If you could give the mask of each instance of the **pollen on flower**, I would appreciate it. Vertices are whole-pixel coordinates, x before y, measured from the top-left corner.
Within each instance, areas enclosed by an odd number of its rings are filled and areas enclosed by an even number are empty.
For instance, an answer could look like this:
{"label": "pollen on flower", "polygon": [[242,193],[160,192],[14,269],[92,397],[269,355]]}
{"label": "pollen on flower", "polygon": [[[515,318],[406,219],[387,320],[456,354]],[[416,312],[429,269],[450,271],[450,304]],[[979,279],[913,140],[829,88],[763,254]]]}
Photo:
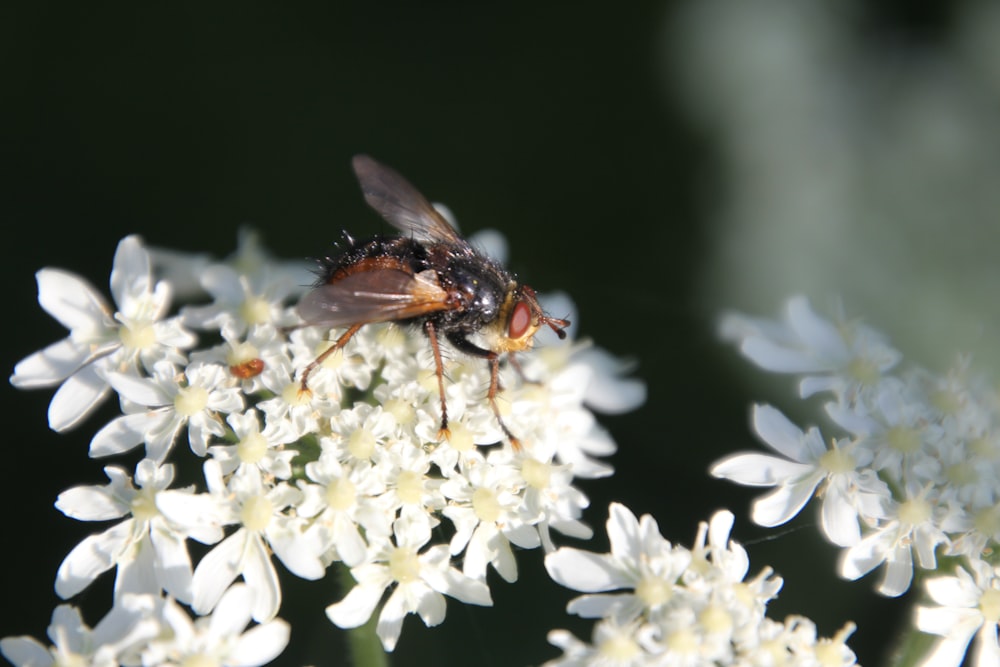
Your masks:
{"label": "pollen on flower", "polygon": [[417,382],[421,388],[428,392],[438,392],[438,381],[436,371],[431,369],[421,369],[417,374]]}
{"label": "pollen on flower", "polygon": [[660,577],[652,576],[646,576],[637,585],[635,589],[636,594],[643,602],[647,608],[654,609],[669,601],[673,595],[672,585]]}
{"label": "pollen on flower", "polygon": [[356,486],[350,479],[344,478],[340,478],[328,484],[325,493],[325,497],[328,505],[334,509],[340,511],[344,511],[351,508],[356,503],[357,497],[357,490]]}
{"label": "pollen on flower", "polygon": [[954,391],[946,390],[935,391],[931,396],[931,402],[942,414],[949,415],[957,414],[961,410],[962,402],[960,398]]}
{"label": "pollen on flower", "polygon": [[155,504],[153,492],[142,489],[131,499],[130,508],[133,517],[140,521],[148,521],[158,516],[159,512]]}
{"label": "pollen on flower", "polygon": [[927,501],[919,497],[907,500],[899,505],[899,517],[902,522],[907,523],[914,526],[922,524],[930,518],[931,514],[931,506]]}
{"label": "pollen on flower", "polygon": [[256,296],[249,296],[240,307],[239,312],[242,319],[251,325],[262,324],[267,323],[270,319],[270,305],[267,300]]}
{"label": "pollen on flower", "polygon": [[897,425],[890,428],[886,434],[886,440],[890,447],[904,454],[909,454],[918,451],[921,443],[920,432],[916,429],[906,426]]}
{"label": "pollen on flower", "polygon": [[377,441],[375,436],[369,429],[361,427],[352,432],[348,438],[347,445],[348,452],[355,458],[361,460],[366,460],[371,458],[375,452]]}
{"label": "pollen on flower", "polygon": [[972,440],[969,444],[968,449],[975,459],[979,460],[994,461],[1000,458],[1000,448],[996,439],[984,436]]}
{"label": "pollen on flower", "polygon": [[987,589],[982,594],[979,601],[979,609],[984,618],[986,626],[995,625],[1000,621],[1000,590],[994,589]]}
{"label": "pollen on flower", "polygon": [[611,661],[619,661],[623,662],[634,658],[642,653],[642,649],[635,640],[628,636],[617,634],[600,642],[597,648],[601,656]]}
{"label": "pollen on flower", "polygon": [[400,499],[405,503],[415,505],[420,503],[423,495],[424,487],[423,483],[424,479],[423,475],[414,471],[404,470],[397,476],[396,483],[396,492]]}
{"label": "pollen on flower", "polygon": [[482,522],[492,523],[496,522],[500,515],[501,508],[495,492],[491,489],[480,487],[473,494],[472,501],[472,505],[476,515]]}
{"label": "pollen on flower", "polygon": [[184,667],[220,667],[222,663],[216,658],[212,656],[199,653],[198,654],[186,656],[180,664]]}
{"label": "pollen on flower", "polygon": [[288,405],[297,407],[308,405],[311,397],[311,392],[307,391],[302,391],[301,386],[297,383],[289,383],[282,391],[281,396],[283,401]]}
{"label": "pollen on flower", "polygon": [[854,459],[848,452],[841,448],[834,446],[822,455],[819,460],[820,465],[832,474],[840,474],[852,471],[855,467],[855,463]]}
{"label": "pollen on flower", "polygon": [[666,645],[669,651],[679,654],[692,654],[696,652],[698,647],[698,639],[694,632],[689,628],[682,628],[673,631],[666,637]]}
{"label": "pollen on flower", "polygon": [[258,495],[247,498],[242,504],[240,516],[241,522],[248,530],[255,531],[262,531],[270,522],[274,513],[273,503],[265,496],[261,495]]}
{"label": "pollen on flower", "polygon": [[180,389],[175,397],[174,402],[175,408],[179,414],[185,417],[191,417],[200,413],[206,408],[208,401],[208,392],[205,388],[196,386],[188,386]]}
{"label": "pollen on flower", "polygon": [[398,547],[393,550],[389,557],[388,562],[389,571],[394,580],[400,583],[406,583],[414,581],[419,578],[419,560],[416,551],[409,547]]}
{"label": "pollen on flower", "polygon": [[145,322],[138,322],[136,323],[126,323],[118,329],[119,338],[124,346],[130,350],[143,350],[151,348],[156,342],[156,336],[155,331],[151,323]]}
{"label": "pollen on flower", "polygon": [[472,450],[475,445],[472,433],[465,425],[460,422],[453,422],[449,424],[449,434],[448,443],[451,448],[459,452],[467,452]]}
{"label": "pollen on flower", "polygon": [[949,482],[957,486],[971,485],[978,481],[979,475],[975,464],[971,461],[961,461],[953,465],[949,466],[945,469],[945,474]]}
{"label": "pollen on flower", "polygon": [[[383,404],[383,410],[391,415],[399,425],[404,426],[410,425],[414,423],[416,417],[416,413],[412,405],[408,402],[399,398],[391,398]],[[452,432],[452,445],[455,433],[460,424],[453,424],[449,426]]]}
{"label": "pollen on flower", "polygon": [[995,535],[1000,534],[1000,507],[994,506],[990,506],[982,509],[975,513],[973,520],[973,526],[979,532],[985,535]]}
{"label": "pollen on flower", "polygon": [[264,457],[268,448],[268,443],[265,437],[258,432],[250,432],[237,444],[237,452],[240,459],[243,463],[254,464],[260,462]]}
{"label": "pollen on flower", "polygon": [[714,604],[702,609],[698,619],[700,624],[707,633],[716,634],[728,634],[734,626],[734,621],[732,616],[726,608],[720,605]]}
{"label": "pollen on flower", "polygon": [[536,489],[543,489],[548,488],[551,478],[552,470],[550,465],[527,457],[522,463],[521,469],[521,473],[526,482],[532,487]]}
{"label": "pollen on flower", "polygon": [[863,385],[870,386],[876,384],[880,376],[880,372],[878,366],[870,360],[862,357],[855,357],[847,366],[847,374],[858,382]]}

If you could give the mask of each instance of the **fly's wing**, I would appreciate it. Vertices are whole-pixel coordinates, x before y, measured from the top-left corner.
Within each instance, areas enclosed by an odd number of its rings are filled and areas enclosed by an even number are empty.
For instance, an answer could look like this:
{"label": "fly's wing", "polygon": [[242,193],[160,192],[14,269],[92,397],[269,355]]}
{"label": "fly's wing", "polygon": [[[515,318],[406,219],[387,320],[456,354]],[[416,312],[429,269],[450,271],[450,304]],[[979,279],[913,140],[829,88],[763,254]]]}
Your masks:
{"label": "fly's wing", "polygon": [[447,292],[441,287],[433,270],[428,270],[414,275],[398,269],[377,269],[351,274],[333,283],[318,286],[304,296],[297,306],[298,313],[308,324],[335,327],[377,322],[396,321],[448,309]]}
{"label": "fly's wing", "polygon": [[360,184],[366,202],[387,221],[405,234],[419,241],[429,241],[466,244],[458,232],[438,213],[424,196],[399,173],[366,155],[358,155],[353,158],[352,165]]}

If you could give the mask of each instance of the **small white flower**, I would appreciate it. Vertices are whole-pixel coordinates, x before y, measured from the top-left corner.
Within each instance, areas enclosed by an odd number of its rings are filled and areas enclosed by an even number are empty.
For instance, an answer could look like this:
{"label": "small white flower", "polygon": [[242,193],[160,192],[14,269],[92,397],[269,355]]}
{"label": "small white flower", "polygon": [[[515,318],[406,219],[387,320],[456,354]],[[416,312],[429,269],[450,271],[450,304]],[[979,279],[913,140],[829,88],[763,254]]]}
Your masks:
{"label": "small white flower", "polygon": [[254,603],[252,591],[246,585],[236,584],[225,591],[211,615],[192,620],[184,610],[172,600],[166,600],[161,607],[160,614],[164,630],[156,639],[143,648],[141,655],[143,665],[175,665],[180,666],[201,664],[228,665],[235,667],[254,667],[268,663],[278,656],[288,644],[291,627],[282,619],[273,619],[248,629]]}
{"label": "small white flower", "polygon": [[171,290],[166,282],[153,282],[148,254],[137,236],[128,236],[119,243],[111,275],[111,293],[118,308],[117,313],[90,283],[75,274],[58,269],[46,268],[36,274],[39,290],[39,304],[71,332],[67,338],[29,356],[17,364],[10,381],[15,387],[26,389],[61,385],[50,403],[48,416],[50,427],[58,431],[67,430],[77,425],[99,406],[110,390],[104,374],[109,371],[138,373],[165,359],[179,364],[184,360],[180,350],[194,345],[195,337],[183,328],[177,318],[163,320],[170,307]]}
{"label": "small white flower", "polygon": [[367,622],[389,587],[393,589],[382,606],[376,630],[386,651],[393,651],[398,640],[404,616],[416,612],[429,628],[444,621],[446,606],[444,595],[472,604],[487,606],[493,605],[486,583],[467,577],[451,566],[447,546],[437,545],[421,551],[431,537],[429,526],[413,520],[404,524],[398,521],[394,532],[395,540],[379,539],[370,548],[367,562],[351,568],[351,574],[357,583],[340,602],[328,606],[326,612],[332,622],[342,628],[355,628]]}
{"label": "small white flower", "polygon": [[234,412],[228,415],[226,419],[237,441],[234,445],[212,445],[207,451],[215,460],[219,461],[223,474],[230,474],[245,466],[256,466],[262,473],[273,475],[280,479],[288,479],[292,474],[291,461],[296,455],[296,451],[283,449],[280,446],[291,441],[270,424],[261,432],[258,411],[251,409],[244,413]]}
{"label": "small white flower", "polygon": [[192,582],[194,610],[201,615],[210,612],[236,577],[241,576],[254,594],[253,619],[263,623],[274,617],[280,605],[281,593],[276,571],[270,557],[273,552],[294,575],[307,579],[320,579],[326,571],[320,557],[321,546],[318,537],[304,530],[303,520],[285,512],[301,500],[301,492],[287,484],[265,485],[257,468],[245,467],[225,483],[218,461],[208,459],[203,466],[209,493],[199,497],[169,496],[159,499],[159,509],[173,521],[181,525],[199,526],[209,514],[222,525],[240,525],[238,529],[212,548],[196,566]]}
{"label": "small white flower", "polygon": [[918,606],[915,623],[921,631],[942,637],[921,664],[927,667],[956,667],[961,664],[971,642],[975,637],[975,646],[970,664],[976,667],[990,667],[1000,664],[1000,646],[998,642],[998,624],[1000,620],[1000,569],[978,560],[968,562],[971,572],[957,567],[956,576],[935,577],[926,581],[926,592],[938,606]]}
{"label": "small white flower", "polygon": [[590,593],[628,589],[628,593],[590,595],[579,597],[569,603],[568,612],[590,618],[603,617],[616,619],[621,623],[629,623],[642,614],[656,612],[675,595],[674,586],[691,561],[691,554],[686,550],[675,550],[660,534],[655,520],[648,514],[639,519],[621,504],[611,503],[607,528],[611,546],[611,554],[598,554],[573,548],[563,547],[546,556],[545,564],[550,576],[563,586]]}
{"label": "small white flower", "polygon": [[851,546],[860,540],[859,512],[869,516],[880,516],[880,505],[889,495],[889,490],[867,466],[871,460],[871,452],[850,443],[834,442],[830,450],[825,446],[817,428],[804,433],[774,407],[757,405],[753,412],[754,429],[762,440],[781,457],[752,453],[731,455],[714,464],[710,471],[714,476],[751,486],[777,486],[776,490],[755,501],[752,512],[753,520],[760,525],[769,527],[783,524],[795,516],[816,493],[820,484],[824,483],[821,519],[823,531],[831,541],[842,546]]}
{"label": "small white flower", "polygon": [[60,667],[64,666],[117,667],[122,664],[130,664],[136,650],[159,634],[160,624],[151,616],[152,596],[124,596],[92,630],[86,625],[77,609],[69,605],[61,605],[54,610],[47,634],[53,645],[49,648],[31,637],[7,637],[0,640],[0,651],[16,667]]}
{"label": "small white flower", "polygon": [[374,473],[370,462],[356,462],[350,467],[341,463],[332,450],[326,450],[318,460],[306,464],[305,473],[314,484],[299,482],[304,497],[298,508],[298,515],[311,520],[320,532],[323,553],[331,560],[340,560],[349,566],[359,565],[366,555],[367,545],[359,527],[364,529],[365,535],[390,535],[395,513],[384,500],[385,484],[380,475]]}
{"label": "small white flower", "polygon": [[883,374],[897,364],[902,355],[887,344],[881,334],[859,323],[841,321],[832,322],[816,314],[804,297],[798,296],[787,301],[785,322],[750,318],[740,315],[728,315],[721,324],[722,338],[739,342],[741,352],[760,367],[773,372],[810,374],[801,384],[801,395],[808,396],[821,391],[847,392],[853,387],[874,386]]}
{"label": "small white flower", "polygon": [[85,521],[104,521],[127,516],[131,517],[99,534],[89,536],[73,549],[60,566],[56,581],[56,591],[63,598],[71,597],[90,585],[99,574],[113,567],[117,568],[115,591],[116,599],[127,593],[151,593],[159,595],[161,588],[182,601],[190,601],[192,569],[185,542],[190,535],[202,541],[217,541],[222,532],[200,530],[186,531],[166,520],[157,510],[156,499],[173,482],[173,466],[159,466],[147,458],[137,465],[135,480],[140,488],[135,488],[125,471],[116,467],[104,468],[110,482],[107,486],[84,486],[72,488],[60,494],[55,506],[68,516]]}
{"label": "small white flower", "polygon": [[155,364],[152,376],[147,378],[115,373],[108,373],[108,380],[130,407],[129,413],[113,420],[96,434],[91,442],[90,454],[93,458],[123,453],[144,442],[147,457],[161,463],[165,459],[182,427],[187,427],[189,444],[196,455],[205,457],[210,436],[223,436],[225,430],[220,415],[243,410],[243,399],[237,388],[227,386],[228,378],[224,367],[212,364],[189,366],[180,376],[168,361]]}
{"label": "small white flower", "polygon": [[450,501],[441,514],[450,519],[456,530],[449,546],[453,556],[464,552],[463,572],[472,578],[485,580],[487,564],[491,564],[507,582],[517,581],[517,565],[511,546],[512,542],[522,548],[536,548],[541,544],[537,530],[524,520],[519,510],[522,502],[521,493],[524,483],[517,469],[504,457],[493,455],[487,458],[473,451],[462,462],[460,466],[441,487],[441,491]]}

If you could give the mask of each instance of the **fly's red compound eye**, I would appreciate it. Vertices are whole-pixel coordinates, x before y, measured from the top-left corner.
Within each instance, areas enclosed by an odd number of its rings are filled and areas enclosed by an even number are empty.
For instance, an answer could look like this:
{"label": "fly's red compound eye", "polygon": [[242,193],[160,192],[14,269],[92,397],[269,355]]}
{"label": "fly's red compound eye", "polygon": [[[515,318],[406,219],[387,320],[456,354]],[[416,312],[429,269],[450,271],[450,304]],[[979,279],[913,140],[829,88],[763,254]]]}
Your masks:
{"label": "fly's red compound eye", "polygon": [[513,339],[519,339],[525,335],[529,328],[532,320],[530,306],[524,301],[518,301],[514,307],[510,320],[508,330],[508,336]]}

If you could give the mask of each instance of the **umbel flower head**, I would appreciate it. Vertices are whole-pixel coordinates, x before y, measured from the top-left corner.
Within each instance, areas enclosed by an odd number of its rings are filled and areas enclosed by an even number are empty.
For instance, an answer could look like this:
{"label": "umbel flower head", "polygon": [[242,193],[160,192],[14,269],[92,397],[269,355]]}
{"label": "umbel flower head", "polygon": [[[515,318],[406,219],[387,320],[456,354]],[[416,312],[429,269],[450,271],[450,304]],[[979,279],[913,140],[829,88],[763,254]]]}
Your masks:
{"label": "umbel flower head", "polygon": [[753,504],[752,519],[763,526],[783,525],[814,499],[820,500],[820,527],[829,541],[843,548],[839,568],[842,577],[855,580],[881,567],[877,591],[888,596],[900,596],[910,588],[915,569],[942,576],[925,577],[929,602],[919,608],[915,624],[921,631],[941,637],[925,664],[949,666],[959,664],[974,637],[977,665],[997,665],[1000,573],[994,560],[1000,551],[1000,401],[995,384],[973,373],[966,358],[942,375],[901,363],[902,357],[877,330],[840,316],[827,318],[817,314],[803,297],[790,300],[783,320],[775,321],[734,315],[724,320],[723,331],[752,362],[767,370],[800,375],[800,394],[825,396],[826,438],[816,426],[801,430],[773,406],[759,405],[753,409],[753,428],[770,453],[736,453],[714,464],[711,473],[744,485],[772,488]]}
{"label": "umbel flower head", "polygon": [[[239,606],[239,633],[251,618],[273,643],[288,641],[275,624],[283,598],[277,569],[318,581],[334,563],[348,568],[356,583],[347,593],[330,591],[329,620],[346,629],[378,616],[377,633],[387,651],[396,647],[405,615],[416,614],[429,626],[444,620],[446,596],[471,604],[491,605],[487,576],[491,568],[511,583],[519,577],[513,549],[554,548],[554,535],[590,536],[580,514],[588,503],[576,480],[610,475],[613,469],[600,458],[615,451],[615,444],[593,416],[591,405],[609,413],[633,409],[645,399],[642,383],[624,376],[628,367],[586,341],[547,339],[538,351],[519,354],[517,368],[501,365],[497,401],[504,420],[522,446],[511,447],[485,397],[491,378],[489,364],[442,346],[450,438],[438,438],[441,407],[432,349],[419,329],[391,324],[369,324],[313,371],[304,392],[300,374],[341,332],[302,326],[293,304],[307,282],[305,267],[275,262],[248,236],[235,256],[221,262],[148,249],[133,235],[120,243],[111,280],[117,312],[84,279],[56,268],[39,271],[39,301],[71,331],[66,339],[19,362],[10,382],[24,389],[62,384],[50,409],[50,424],[58,431],[81,423],[103,397],[117,393],[123,414],[94,429],[90,456],[134,455],[135,464],[107,466],[108,485],[76,487],[61,494],[57,506],[65,515],[84,521],[114,521],[70,551],[58,573],[57,592],[65,598],[86,590],[103,571],[116,572],[114,618],[136,622],[120,627],[111,659],[134,665],[154,654],[169,663],[182,649],[159,644],[138,655],[122,644],[135,626],[144,638],[167,627],[209,653],[211,638],[237,646],[215,621],[192,625],[180,605],[205,618]],[[191,276],[191,266],[201,278],[202,302],[171,309],[169,276]],[[182,465],[203,475],[194,486],[176,487],[174,469]],[[3,652],[17,664],[26,644],[5,642]],[[191,539],[205,546],[197,563],[188,554]]]}
{"label": "umbel flower head", "polygon": [[815,665],[821,667],[846,667],[856,664],[854,654],[844,643],[855,627],[850,622],[832,639],[817,638],[815,625],[808,618],[793,616],[780,623],[766,616],[766,608],[783,583],[768,567],[749,579],[749,558],[744,548],[729,539],[734,517],[729,511],[718,511],[707,524],[702,522],[693,548],[672,544],[662,537],[655,521],[649,514],[638,518],[623,505],[612,503],[606,528],[612,550],[605,555],[564,547],[546,556],[545,565],[551,577],[566,587],[586,593],[568,603],[567,612],[596,620],[590,644],[562,629],[549,633],[549,641],[564,651],[564,656],[547,663],[547,667],[602,667],[762,665]]}

